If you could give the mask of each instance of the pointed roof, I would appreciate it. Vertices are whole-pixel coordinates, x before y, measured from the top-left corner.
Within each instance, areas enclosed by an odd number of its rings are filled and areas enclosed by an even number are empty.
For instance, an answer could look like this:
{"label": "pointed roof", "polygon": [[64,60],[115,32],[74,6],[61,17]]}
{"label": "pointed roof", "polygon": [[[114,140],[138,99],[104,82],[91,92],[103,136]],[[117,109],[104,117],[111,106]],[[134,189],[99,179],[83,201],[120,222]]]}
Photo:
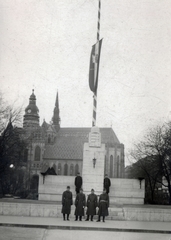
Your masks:
{"label": "pointed roof", "polygon": [[47,129],[49,125],[45,120],[46,119],[43,119],[42,128],[44,128],[46,130]]}
{"label": "pointed roof", "polygon": [[32,94],[30,96],[30,100],[36,100],[36,97],[34,93],[34,89],[32,89]]}
{"label": "pointed roof", "polygon": [[60,127],[60,123],[59,108],[59,104],[58,95],[58,91],[56,97],[56,98],[54,111],[52,119],[53,124],[56,128],[57,132],[58,131]]}
{"label": "pointed roof", "polygon": [[58,92],[57,90],[56,98],[55,107],[57,107],[59,110],[59,105],[58,96]]}

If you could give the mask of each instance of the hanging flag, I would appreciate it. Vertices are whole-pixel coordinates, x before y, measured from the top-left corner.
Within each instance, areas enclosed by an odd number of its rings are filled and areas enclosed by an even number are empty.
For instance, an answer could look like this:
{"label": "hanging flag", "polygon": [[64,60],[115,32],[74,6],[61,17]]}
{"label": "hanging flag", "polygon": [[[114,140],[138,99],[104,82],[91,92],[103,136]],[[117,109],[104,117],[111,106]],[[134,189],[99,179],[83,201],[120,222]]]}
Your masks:
{"label": "hanging flag", "polygon": [[90,90],[95,93],[97,91],[98,83],[98,75],[100,59],[100,55],[102,42],[102,38],[101,40],[97,42],[97,43],[92,46],[92,48],[90,60],[89,78],[89,82]]}

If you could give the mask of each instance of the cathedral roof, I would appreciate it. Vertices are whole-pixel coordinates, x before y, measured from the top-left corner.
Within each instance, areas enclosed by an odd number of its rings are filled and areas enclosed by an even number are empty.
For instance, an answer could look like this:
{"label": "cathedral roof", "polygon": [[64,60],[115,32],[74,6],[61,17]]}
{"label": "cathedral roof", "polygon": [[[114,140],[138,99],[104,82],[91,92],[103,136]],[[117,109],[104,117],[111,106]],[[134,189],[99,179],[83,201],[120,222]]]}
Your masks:
{"label": "cathedral roof", "polygon": [[[53,145],[46,145],[46,147],[44,155],[44,159],[48,160],[57,159],[65,159],[70,160],[83,159],[83,144],[88,141],[88,137],[91,130],[91,128],[61,128],[57,134],[56,141]],[[104,143],[109,147],[114,147],[115,145],[119,145],[120,143],[117,137],[112,128],[100,128],[101,137],[102,143]]]}

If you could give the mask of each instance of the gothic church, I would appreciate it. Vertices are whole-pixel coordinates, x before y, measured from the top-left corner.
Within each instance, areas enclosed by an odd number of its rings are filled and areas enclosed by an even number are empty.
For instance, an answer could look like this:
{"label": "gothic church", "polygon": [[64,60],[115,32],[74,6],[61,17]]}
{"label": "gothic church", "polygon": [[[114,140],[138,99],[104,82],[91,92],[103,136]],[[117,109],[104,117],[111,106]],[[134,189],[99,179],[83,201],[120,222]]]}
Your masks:
{"label": "gothic church", "polygon": [[[39,110],[36,104],[36,97],[33,91],[29,99],[29,105],[26,107],[23,122],[23,127],[25,138],[29,139],[28,152],[28,166],[31,176],[40,174],[38,173],[47,174],[66,175],[75,176],[78,172],[82,173],[83,149],[83,144],[88,141],[88,135],[92,128],[64,128],[60,127],[60,117],[58,93],[57,94],[53,114],[52,121],[50,124],[45,121],[40,126],[39,119]],[[124,145],[120,143],[115,133],[112,128],[100,128],[102,143],[104,143],[106,148],[105,162],[105,166],[104,173],[108,174],[110,178],[124,178],[124,170],[125,166],[124,161]]]}

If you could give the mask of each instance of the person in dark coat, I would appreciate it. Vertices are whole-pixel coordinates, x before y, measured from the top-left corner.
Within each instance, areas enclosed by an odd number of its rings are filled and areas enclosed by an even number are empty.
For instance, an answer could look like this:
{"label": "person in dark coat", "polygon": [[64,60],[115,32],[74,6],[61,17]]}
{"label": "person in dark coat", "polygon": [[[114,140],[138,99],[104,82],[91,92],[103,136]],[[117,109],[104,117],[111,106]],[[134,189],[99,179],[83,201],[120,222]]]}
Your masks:
{"label": "person in dark coat", "polygon": [[79,216],[79,220],[82,221],[82,216],[84,216],[84,209],[86,205],[86,198],[84,192],[83,194],[83,190],[81,187],[80,192],[81,193],[78,193],[75,200],[75,207],[76,205],[75,213],[75,217],[76,215],[75,220],[76,221],[77,221]]}
{"label": "person in dark coat", "polygon": [[82,188],[82,182],[83,184],[82,177],[81,178],[80,173],[77,173],[77,176],[75,178],[75,187],[76,193],[77,195],[80,191],[81,186]]}
{"label": "person in dark coat", "polygon": [[111,182],[107,174],[105,174],[104,182],[104,186],[103,186],[106,190],[107,195],[109,193],[109,189],[111,185]]}
{"label": "person in dark coat", "polygon": [[89,221],[89,216],[91,216],[91,221],[93,221],[93,216],[96,215],[97,200],[97,196],[98,195],[94,194],[94,189],[91,189],[91,194],[88,195],[87,202],[87,210],[86,215],[87,213],[87,217],[86,221]]}
{"label": "person in dark coat", "polygon": [[106,192],[106,189],[104,189],[102,194],[101,194],[99,198],[99,202],[98,206],[99,204],[98,218],[97,222],[100,222],[101,215],[103,218],[103,222],[105,222],[105,216],[108,216],[109,215],[108,211],[109,203],[109,196]]}
{"label": "person in dark coat", "polygon": [[71,211],[71,206],[73,203],[72,192],[70,190],[70,186],[67,186],[67,190],[63,192],[62,199],[62,209],[63,219],[65,222],[65,214],[67,214],[67,220],[69,220],[69,216]]}

